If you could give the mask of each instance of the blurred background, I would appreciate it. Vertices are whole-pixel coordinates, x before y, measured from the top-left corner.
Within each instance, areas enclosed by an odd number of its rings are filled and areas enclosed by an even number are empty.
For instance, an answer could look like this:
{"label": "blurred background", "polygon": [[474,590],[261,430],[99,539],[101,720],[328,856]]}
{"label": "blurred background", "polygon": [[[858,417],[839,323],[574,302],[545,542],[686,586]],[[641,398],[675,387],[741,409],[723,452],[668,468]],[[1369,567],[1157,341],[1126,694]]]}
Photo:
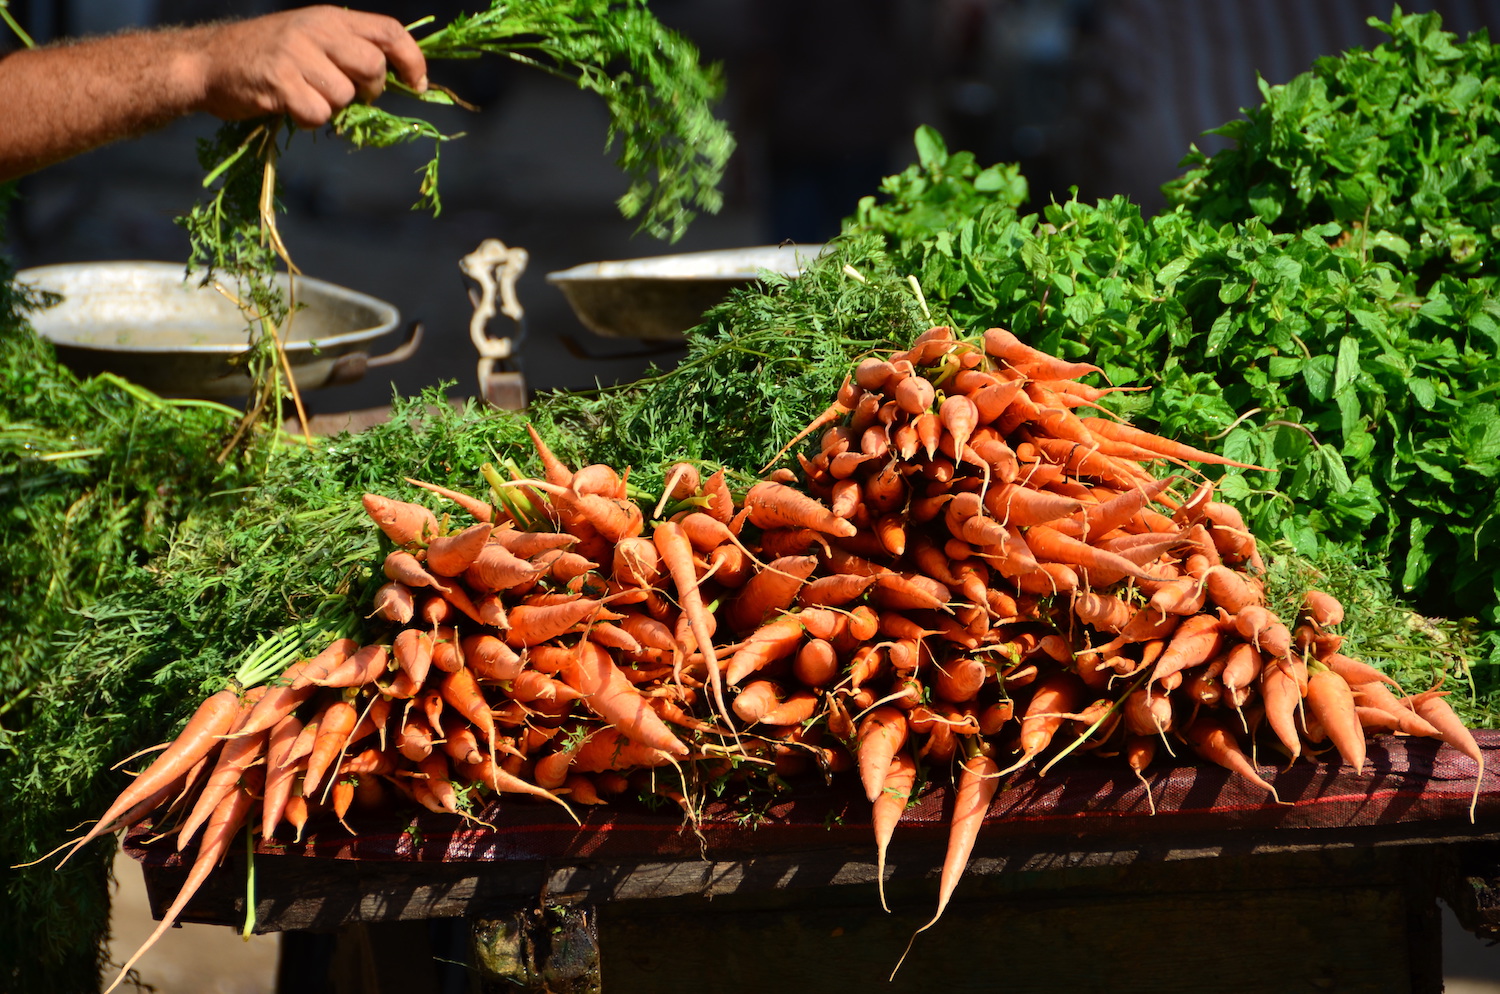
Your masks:
{"label": "blurred background", "polygon": [[[444,381],[454,399],[477,394],[468,291],[458,261],[489,237],[529,250],[531,263],[518,288],[527,315],[519,359],[531,390],[579,389],[636,378],[653,362],[670,366],[682,352],[586,331],[545,273],[595,261],[785,242],[822,243],[878,182],[914,161],[913,132],[921,123],[937,127],[951,148],[974,151],[982,163],[1018,161],[1031,185],[1033,208],[1076,189],[1087,200],[1123,193],[1153,214],[1190,143],[1212,152],[1223,144],[1204,133],[1260,102],[1256,77],[1278,85],[1308,68],[1317,57],[1382,41],[1366,19],[1390,16],[1390,3],[1363,0],[654,0],[654,13],[724,67],[728,89],[722,110],[740,145],[724,185],[724,211],[700,218],[676,246],[635,234],[613,205],[626,185],[605,148],[606,117],[597,99],[535,71],[493,61],[433,65],[432,76],[481,108],[478,112],[424,108],[443,130],[466,134],[443,149],[441,217],[411,210],[427,146],[355,152],[326,135],[300,134],[282,162],[285,241],[305,273],[387,300],[427,330],[417,354],[351,384],[308,393],[312,413],[332,414],[378,407]],[[187,240],[173,221],[202,194],[195,142],[213,133],[215,121],[195,118],[45,170],[22,181],[2,249],[18,267],[112,259],[185,261]],[[267,0],[11,0],[10,9],[38,42],[268,12],[290,5]],[[249,953],[255,967],[233,960],[205,937],[234,939],[224,929],[186,929],[177,952],[159,961],[191,967],[195,951],[220,976],[156,977],[157,990],[270,990],[275,965],[270,953]],[[1500,991],[1500,957],[1452,925],[1445,949],[1449,991]],[[1500,0],[1407,1],[1405,11],[1439,10],[1448,29],[1463,35],[1500,24]],[[364,0],[353,5],[411,22],[431,14],[441,22],[477,4],[447,0]],[[128,891],[116,910],[122,949],[146,922],[137,896],[139,871],[121,866]],[[399,332],[374,352],[397,346]]]}
{"label": "blurred background", "polygon": [[[605,146],[606,119],[599,100],[536,71],[492,60],[434,65],[433,76],[482,109],[423,108],[444,130],[465,135],[443,149],[441,217],[411,209],[430,145],[357,152],[324,134],[299,134],[282,163],[286,241],[303,272],[386,300],[426,329],[417,354],[348,385],[312,391],[306,399],[314,414],[371,408],[447,380],[454,398],[477,394],[468,288],[457,262],[489,237],[529,250],[530,264],[518,287],[526,315],[519,361],[530,389],[579,388],[637,378],[650,362],[669,366],[681,353],[668,346],[594,335],[582,326],[545,273],[595,261],[829,238],[881,178],[914,162],[913,131],[926,123],[985,163],[1019,161],[1036,206],[1076,188],[1087,199],[1125,193],[1152,214],[1189,143],[1216,150],[1219,140],[1201,134],[1260,102],[1256,76],[1284,83],[1319,56],[1381,41],[1365,19],[1390,16],[1389,4],[1372,0],[1235,0],[656,0],[651,9],[724,68],[728,91],[722,110],[739,142],[720,215],[700,217],[676,246],[638,234],[613,206],[625,184]],[[194,144],[215,128],[212,119],[189,119],[142,139],[105,148],[22,180],[5,249],[17,267],[115,259],[184,261],[187,242],[174,220],[202,194]],[[38,41],[265,13],[290,5],[267,0],[11,0],[11,10]],[[1498,21],[1500,0],[1403,4],[1408,11],[1437,8],[1460,35]],[[367,0],[356,5],[410,22],[431,14],[441,23],[474,4],[459,0]],[[399,331],[370,349],[377,354],[399,345]],[[491,334],[515,331],[500,317]]]}

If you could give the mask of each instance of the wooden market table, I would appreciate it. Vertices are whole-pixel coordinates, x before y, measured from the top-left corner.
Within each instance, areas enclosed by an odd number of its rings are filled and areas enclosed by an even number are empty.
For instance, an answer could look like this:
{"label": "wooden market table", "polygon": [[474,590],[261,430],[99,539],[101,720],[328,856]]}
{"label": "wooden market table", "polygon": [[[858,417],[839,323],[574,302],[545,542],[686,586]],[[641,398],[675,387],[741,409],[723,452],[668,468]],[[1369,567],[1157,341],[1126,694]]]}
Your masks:
{"label": "wooden market table", "polygon": [[[1375,739],[1362,777],[1324,762],[1301,761],[1285,772],[1261,767],[1283,802],[1215,767],[1163,764],[1140,782],[1120,761],[1080,760],[1044,776],[1024,771],[1008,781],[990,811],[966,876],[941,922],[918,937],[893,983],[887,978],[914,930],[932,916],[950,801],[945,791],[928,792],[905,816],[894,837],[887,869],[888,914],[878,898],[867,803],[847,784],[805,783],[752,815],[711,804],[696,833],[677,816],[630,805],[593,808],[577,827],[552,806],[512,800],[486,813],[496,832],[425,813],[396,823],[353,823],[357,836],[334,824],[295,845],[261,841],[255,856],[256,930],[334,933],[361,950],[361,979],[345,978],[339,990],[390,990],[426,953],[424,922],[466,919],[481,953],[523,958],[531,976],[550,970],[551,990],[666,991],[841,991],[872,983],[891,991],[1297,991],[1436,992],[1442,990],[1439,897],[1471,932],[1500,938],[1500,744],[1500,732],[1482,732],[1487,762],[1472,823],[1475,764],[1432,740]],[[246,857],[242,851],[215,875],[189,906],[183,920],[241,926],[245,918]],[[126,850],[141,862],[155,915],[170,903],[186,870],[179,855],[132,836]],[[404,994],[434,989],[401,980]]]}

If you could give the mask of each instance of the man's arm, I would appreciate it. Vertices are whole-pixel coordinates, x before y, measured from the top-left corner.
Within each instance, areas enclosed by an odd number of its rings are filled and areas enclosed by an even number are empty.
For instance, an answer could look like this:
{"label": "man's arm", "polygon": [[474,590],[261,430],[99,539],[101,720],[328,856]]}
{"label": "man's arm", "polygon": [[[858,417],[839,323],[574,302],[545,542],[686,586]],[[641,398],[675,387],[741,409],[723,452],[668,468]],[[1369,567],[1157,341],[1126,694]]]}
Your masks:
{"label": "man's arm", "polygon": [[372,99],[382,91],[388,65],[404,83],[420,91],[426,88],[425,61],[413,38],[392,18],[323,5],[253,19],[189,28],[137,32],[19,52],[0,60],[0,181],[8,180],[112,141],[143,134],[188,113],[203,111],[230,121],[284,113],[305,129],[323,125],[335,112],[358,98]]}

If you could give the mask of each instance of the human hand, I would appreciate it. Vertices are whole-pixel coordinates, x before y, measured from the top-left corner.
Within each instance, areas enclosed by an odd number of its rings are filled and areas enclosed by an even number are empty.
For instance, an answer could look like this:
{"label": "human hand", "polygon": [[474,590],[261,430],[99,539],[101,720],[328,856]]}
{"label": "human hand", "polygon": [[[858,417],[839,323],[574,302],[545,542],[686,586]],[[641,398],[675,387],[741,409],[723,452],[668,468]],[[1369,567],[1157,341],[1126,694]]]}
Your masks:
{"label": "human hand", "polygon": [[317,128],[327,123],[334,113],[358,99],[372,100],[383,91],[388,67],[407,85],[421,93],[427,86],[425,58],[414,40],[394,18],[329,6],[314,6],[251,19],[193,28],[196,72],[201,76],[201,97],[193,108],[229,121],[285,113],[301,128]]}

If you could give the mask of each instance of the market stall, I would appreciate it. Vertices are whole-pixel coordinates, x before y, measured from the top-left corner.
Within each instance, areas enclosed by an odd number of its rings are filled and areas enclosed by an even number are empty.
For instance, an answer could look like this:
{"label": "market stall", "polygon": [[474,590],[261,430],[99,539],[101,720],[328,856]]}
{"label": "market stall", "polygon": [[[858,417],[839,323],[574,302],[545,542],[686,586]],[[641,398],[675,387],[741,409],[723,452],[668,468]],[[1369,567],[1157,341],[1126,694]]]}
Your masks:
{"label": "market stall", "polygon": [[[1283,990],[1293,982],[1371,990],[1436,990],[1436,898],[1487,934],[1496,837],[1491,723],[1489,518],[1496,445],[1487,342],[1498,328],[1469,203],[1402,236],[1372,202],[1350,217],[1355,182],[1330,181],[1333,221],[1265,178],[1238,218],[1241,157],[1193,163],[1178,212],[1148,220],[1123,199],[1022,213],[1026,182],[1012,166],[984,168],[922,128],[916,165],[889,180],[816,259],[762,277],[706,311],[680,366],[637,383],[519,406],[397,402],[381,424],[322,443],[281,429],[283,355],[266,339],[247,411],[163,399],[115,377],[79,382],[14,335],[28,418],[7,417],[18,452],[10,543],[49,584],[14,587],[39,617],[88,618],[87,631],[25,642],[24,732],[51,737],[10,775],[37,785],[66,777],[92,827],[67,841],[58,804],[21,843],[30,862],[61,841],[83,863],[106,834],[126,827],[160,918],[332,935],[362,967],[339,981],[382,990],[383,961],[408,961],[423,922],[472,922],[474,966],[493,982],[659,989],[707,985],[726,962],[735,984],[885,982],[902,985],[1149,988]],[[1396,18],[1390,66],[1484,66],[1487,46],[1450,51],[1429,20]],[[1334,121],[1346,64],[1328,63],[1317,80],[1270,92],[1266,114],[1301,113],[1309,100]],[[1473,102],[1477,74],[1423,80],[1434,103]],[[164,736],[123,792],[104,767]],[[476,295],[475,332],[510,302],[494,286]],[[505,356],[475,338],[485,396]],[[1451,598],[1452,619],[1413,610],[1404,597]],[[77,878],[26,873],[28,899]],[[1284,130],[1242,128],[1246,155]],[[198,228],[209,247],[250,234]],[[1395,578],[1362,554],[1399,557]],[[1267,227],[1273,200],[1290,230]]]}

